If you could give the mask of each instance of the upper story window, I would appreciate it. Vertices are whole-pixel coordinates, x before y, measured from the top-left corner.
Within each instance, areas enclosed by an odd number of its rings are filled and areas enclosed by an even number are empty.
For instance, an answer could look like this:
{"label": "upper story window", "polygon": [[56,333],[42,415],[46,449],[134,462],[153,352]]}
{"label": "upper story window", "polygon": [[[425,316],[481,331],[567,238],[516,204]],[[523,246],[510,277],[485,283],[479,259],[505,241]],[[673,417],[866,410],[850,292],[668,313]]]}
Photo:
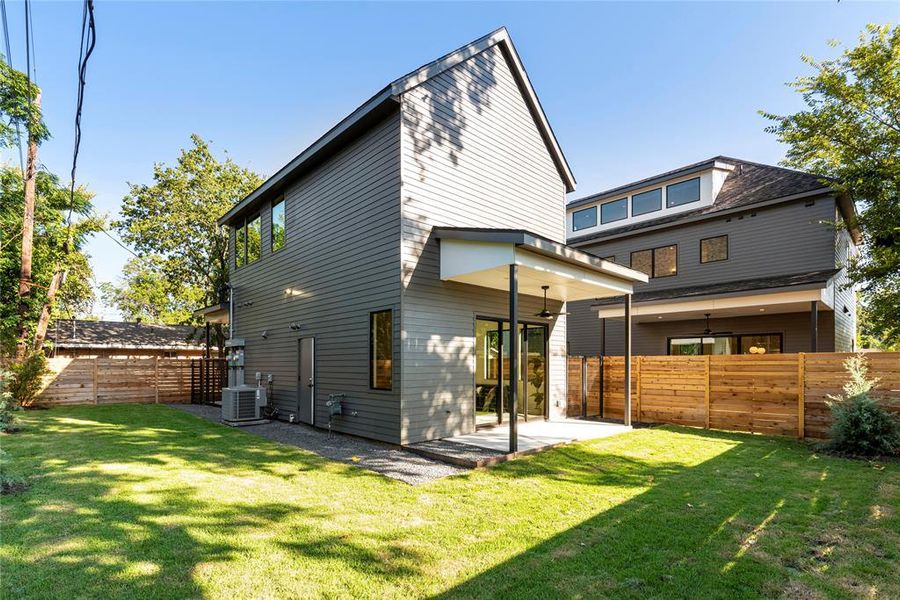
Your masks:
{"label": "upper story window", "polygon": [[285,241],[285,200],[282,198],[277,204],[273,205],[271,213],[271,250],[274,252],[284,247]]}
{"label": "upper story window", "polygon": [[632,196],[632,216],[637,216],[661,210],[662,206],[662,189],[659,188],[638,194]]}
{"label": "upper story window", "polygon": [[572,227],[573,231],[576,231],[596,226],[597,224],[597,209],[596,206],[576,211],[572,214]]}
{"label": "upper story window", "polygon": [[620,220],[627,218],[627,198],[624,198],[601,204],[601,224],[604,224]]}
{"label": "upper story window", "polygon": [[700,177],[666,186],[666,207],[674,207],[695,202],[700,200]]}
{"label": "upper story window", "polygon": [[235,232],[235,266],[240,267],[254,262],[260,258],[261,241],[260,240],[260,216],[258,215],[246,221]]}
{"label": "upper story window", "polygon": [[631,253],[631,268],[644,273],[653,278],[673,276],[677,274],[677,245],[670,245],[653,249],[637,251]]}
{"label": "upper story window", "polygon": [[728,260],[728,235],[724,235],[700,240],[700,262],[705,263]]}
{"label": "upper story window", "polygon": [[393,329],[392,310],[384,310],[370,313],[370,338],[369,342],[370,384],[371,389],[392,390],[392,377]]}
{"label": "upper story window", "polygon": [[247,223],[246,263],[249,264],[254,262],[260,258],[261,248],[261,223],[260,216],[258,215]]}
{"label": "upper story window", "polygon": [[246,224],[244,224],[235,230],[235,266],[239,268],[246,264]]}

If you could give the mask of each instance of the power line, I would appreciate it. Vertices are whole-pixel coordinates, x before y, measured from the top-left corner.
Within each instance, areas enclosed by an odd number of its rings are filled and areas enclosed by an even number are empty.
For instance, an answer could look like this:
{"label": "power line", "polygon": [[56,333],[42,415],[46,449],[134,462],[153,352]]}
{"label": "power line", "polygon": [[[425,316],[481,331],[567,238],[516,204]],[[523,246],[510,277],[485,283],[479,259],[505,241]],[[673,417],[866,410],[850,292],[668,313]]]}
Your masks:
{"label": "power line", "polygon": [[[0,0],[0,11],[2,11],[2,19],[4,35],[6,55],[6,64],[12,69],[12,65],[11,46],[8,27],[8,22],[6,8],[6,0]],[[18,149],[20,165],[20,169],[24,177],[24,157],[23,153],[20,126],[17,120],[15,124],[16,138]]]}

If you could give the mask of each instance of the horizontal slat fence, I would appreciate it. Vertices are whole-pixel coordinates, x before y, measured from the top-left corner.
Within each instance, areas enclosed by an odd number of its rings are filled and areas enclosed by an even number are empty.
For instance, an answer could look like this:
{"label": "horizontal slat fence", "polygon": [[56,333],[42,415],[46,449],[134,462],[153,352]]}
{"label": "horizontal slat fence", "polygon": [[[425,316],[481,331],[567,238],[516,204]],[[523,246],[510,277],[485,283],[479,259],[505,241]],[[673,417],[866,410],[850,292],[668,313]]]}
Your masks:
{"label": "horizontal slat fence", "polygon": [[134,403],[158,402],[163,403],[182,403],[190,401],[191,387],[190,359],[164,358],[124,359],[77,357],[73,358],[52,358],[48,360],[49,373],[44,379],[43,388],[34,404],[41,406],[56,406],[86,404]]}
{"label": "horizontal slat fence", "polygon": [[[840,394],[847,379],[844,363],[853,354],[839,353],[702,356],[641,356],[632,358],[632,419],[637,422],[682,424],[692,426],[802,437],[825,438],[831,422],[826,396]],[[624,401],[624,357],[605,357],[602,362],[596,357],[571,356],[569,360],[568,403],[578,409],[566,411],[569,416],[580,416],[586,401],[589,408],[596,402],[597,411],[586,415],[622,420]],[[876,394],[889,410],[900,412],[900,353],[866,353],[871,375],[880,379]],[[574,376],[578,377],[577,386],[570,379]],[[583,369],[586,381],[580,380]]]}

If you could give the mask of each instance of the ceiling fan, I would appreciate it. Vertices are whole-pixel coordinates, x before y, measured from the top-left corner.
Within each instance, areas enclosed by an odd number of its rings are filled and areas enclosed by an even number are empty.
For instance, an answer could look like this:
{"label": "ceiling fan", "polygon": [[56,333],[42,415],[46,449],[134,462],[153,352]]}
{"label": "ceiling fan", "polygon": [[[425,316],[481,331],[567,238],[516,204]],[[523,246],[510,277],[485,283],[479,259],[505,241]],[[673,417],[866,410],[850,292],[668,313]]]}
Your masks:
{"label": "ceiling fan", "polygon": [[547,292],[550,286],[548,285],[542,285],[543,295],[543,309],[539,312],[534,315],[542,318],[551,319],[557,316],[566,315],[569,313],[561,312],[555,313],[550,311],[547,306]]}
{"label": "ceiling fan", "polygon": [[705,313],[706,324],[706,328],[699,335],[707,336],[716,335],[728,335],[734,333],[731,331],[715,331],[711,330],[709,321],[710,319],[711,313]]}

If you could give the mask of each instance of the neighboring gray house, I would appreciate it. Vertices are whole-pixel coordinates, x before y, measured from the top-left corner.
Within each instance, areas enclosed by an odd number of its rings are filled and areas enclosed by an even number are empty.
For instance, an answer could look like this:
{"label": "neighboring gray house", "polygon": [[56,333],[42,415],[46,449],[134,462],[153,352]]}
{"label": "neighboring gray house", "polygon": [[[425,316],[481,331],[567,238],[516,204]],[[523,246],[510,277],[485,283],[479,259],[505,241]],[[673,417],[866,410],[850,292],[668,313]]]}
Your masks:
{"label": "neighboring gray house", "polygon": [[[218,221],[232,230],[231,346],[244,349],[246,372],[272,378],[273,395],[281,416],[323,427],[330,421],[326,402],[331,394],[344,394],[343,415],[333,418],[334,429],[399,444],[468,433],[481,423],[496,423],[514,402],[521,418],[557,418],[566,414],[566,317],[560,314],[568,300],[626,296],[646,276],[565,246],[565,194],[574,189],[574,180],[506,30],[502,28],[389,84],[290,162]],[[510,385],[510,372],[518,373],[516,385]],[[511,322],[518,333],[510,338]]]}
{"label": "neighboring gray house", "polygon": [[[688,354],[721,354],[816,351],[854,351],[857,306],[852,288],[848,290],[845,264],[856,251],[857,230],[835,229],[833,223],[854,220],[853,202],[823,184],[821,178],[797,171],[720,156],[568,203],[567,238],[570,246],[649,274],[650,282],[636,285],[633,297],[633,353],[643,355]],[[568,337],[571,355],[622,355],[624,330],[622,308],[601,300],[570,303]]]}

